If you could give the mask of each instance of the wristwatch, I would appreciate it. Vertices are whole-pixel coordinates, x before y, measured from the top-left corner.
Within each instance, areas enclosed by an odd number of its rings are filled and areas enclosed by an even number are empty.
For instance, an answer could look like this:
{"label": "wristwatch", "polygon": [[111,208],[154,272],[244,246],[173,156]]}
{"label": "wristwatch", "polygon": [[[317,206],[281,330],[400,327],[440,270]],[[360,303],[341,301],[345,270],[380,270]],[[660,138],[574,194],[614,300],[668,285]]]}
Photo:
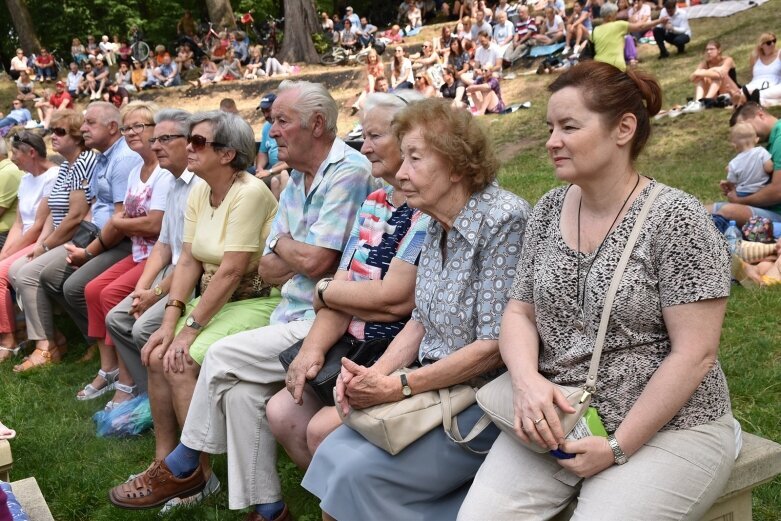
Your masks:
{"label": "wristwatch", "polygon": [[163,292],[163,289],[158,285],[157,285],[153,288],[153,292],[156,297],[158,297],[162,296]]}
{"label": "wristwatch", "polygon": [[609,444],[612,450],[614,456],[614,460],[617,465],[622,465],[626,463],[628,459],[619,445],[614,435],[610,434],[607,438]]}
{"label": "wristwatch", "polygon": [[275,249],[278,243],[280,236],[276,235],[269,241],[269,245],[268,245],[271,252],[275,253]]}
{"label": "wristwatch", "polygon": [[164,307],[166,308],[171,307],[175,307],[179,308],[180,312],[180,316],[183,316],[185,312],[186,306],[186,304],[180,300],[174,299],[169,299],[169,300]]}
{"label": "wristwatch", "polygon": [[186,320],[185,323],[186,326],[196,330],[200,330],[203,326],[194,319],[192,315],[189,315]]}
{"label": "wristwatch", "polygon": [[325,301],[324,297],[324,293],[329,285],[333,278],[324,278],[318,282],[316,287],[318,296],[325,306],[328,307]]}
{"label": "wristwatch", "polygon": [[408,398],[412,396],[412,391],[408,384],[407,375],[401,372],[400,377],[402,388],[402,393],[405,398]]}

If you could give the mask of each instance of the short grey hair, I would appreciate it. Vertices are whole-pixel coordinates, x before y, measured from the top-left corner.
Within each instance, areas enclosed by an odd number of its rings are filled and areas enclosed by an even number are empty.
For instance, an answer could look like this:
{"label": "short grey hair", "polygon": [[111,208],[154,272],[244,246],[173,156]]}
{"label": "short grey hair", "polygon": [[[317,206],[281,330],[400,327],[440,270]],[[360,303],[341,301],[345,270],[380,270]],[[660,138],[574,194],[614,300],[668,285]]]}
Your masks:
{"label": "short grey hair", "polygon": [[605,2],[600,9],[600,13],[602,17],[605,17],[614,15],[618,12],[618,8],[616,3],[610,2]]}
{"label": "short grey hair", "polygon": [[322,115],[325,121],[326,128],[332,135],[336,135],[337,129],[338,107],[335,101],[327,89],[323,84],[300,80],[301,81],[285,80],[280,83],[278,88],[277,95],[288,90],[294,90],[298,91],[298,97],[295,104],[295,109],[300,115],[302,128],[309,128],[313,118],[318,113]]}
{"label": "short grey hair", "polygon": [[94,108],[99,110],[101,124],[108,125],[113,122],[117,124],[117,126],[121,126],[122,122],[121,114],[118,108],[114,104],[103,101],[93,101],[87,108],[88,110]]}
{"label": "short grey hair", "polygon": [[395,93],[380,93],[378,92],[369,94],[366,98],[363,107],[363,115],[364,119],[371,111],[380,108],[389,110],[395,113],[407,107],[410,103],[424,99],[423,95],[412,89],[402,89]]}
{"label": "short grey hair", "polygon": [[177,132],[187,135],[190,129],[190,121],[191,115],[189,112],[179,109],[163,109],[155,114],[154,122],[158,124],[165,122],[172,122],[176,124]]}
{"label": "short grey hair", "polygon": [[254,133],[250,125],[238,115],[217,110],[193,114],[189,119],[188,134],[190,134],[193,127],[200,123],[209,123],[212,127],[214,141],[223,144],[227,148],[235,150],[236,155],[229,165],[236,170],[245,170],[250,163],[254,161],[256,153]]}

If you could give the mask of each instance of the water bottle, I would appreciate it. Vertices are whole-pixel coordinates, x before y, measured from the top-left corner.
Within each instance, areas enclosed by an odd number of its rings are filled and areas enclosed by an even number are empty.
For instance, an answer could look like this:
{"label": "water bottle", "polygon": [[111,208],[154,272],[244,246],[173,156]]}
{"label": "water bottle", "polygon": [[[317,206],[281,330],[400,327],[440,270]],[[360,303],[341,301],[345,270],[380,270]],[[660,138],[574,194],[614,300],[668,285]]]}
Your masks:
{"label": "water bottle", "polygon": [[730,253],[739,255],[742,238],[742,233],[736,224],[735,220],[731,220],[727,229],[724,234],[729,246]]}

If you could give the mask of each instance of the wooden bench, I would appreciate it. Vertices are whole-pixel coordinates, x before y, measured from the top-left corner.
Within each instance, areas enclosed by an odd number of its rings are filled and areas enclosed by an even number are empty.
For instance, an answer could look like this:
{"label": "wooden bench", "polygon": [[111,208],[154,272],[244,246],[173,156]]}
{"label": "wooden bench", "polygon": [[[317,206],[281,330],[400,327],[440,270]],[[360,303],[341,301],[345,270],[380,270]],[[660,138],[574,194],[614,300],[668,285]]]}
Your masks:
{"label": "wooden bench", "polygon": [[[772,441],[744,432],[742,449],[728,482],[721,497],[701,519],[701,521],[752,521],[752,490],[756,487],[769,481],[781,473],[781,445]],[[577,502],[573,501],[567,508],[554,518],[554,521],[568,521],[571,517]]]}
{"label": "wooden bench", "polygon": [[44,498],[35,478],[30,477],[18,481],[12,482],[11,485],[13,492],[19,503],[28,515],[31,521],[55,521]]}
{"label": "wooden bench", "polygon": [[10,482],[9,474],[13,463],[9,440],[0,440],[0,481]]}

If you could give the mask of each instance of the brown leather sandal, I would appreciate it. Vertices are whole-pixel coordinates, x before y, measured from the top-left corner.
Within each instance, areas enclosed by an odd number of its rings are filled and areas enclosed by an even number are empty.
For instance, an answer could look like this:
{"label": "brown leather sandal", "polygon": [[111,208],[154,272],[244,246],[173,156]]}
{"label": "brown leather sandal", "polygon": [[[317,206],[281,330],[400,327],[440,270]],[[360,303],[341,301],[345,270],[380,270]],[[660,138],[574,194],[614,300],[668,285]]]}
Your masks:
{"label": "brown leather sandal", "polygon": [[60,362],[64,353],[64,349],[59,346],[55,346],[48,350],[44,350],[36,348],[21,364],[17,365],[12,370],[17,373],[24,372],[39,367],[49,365]]}

